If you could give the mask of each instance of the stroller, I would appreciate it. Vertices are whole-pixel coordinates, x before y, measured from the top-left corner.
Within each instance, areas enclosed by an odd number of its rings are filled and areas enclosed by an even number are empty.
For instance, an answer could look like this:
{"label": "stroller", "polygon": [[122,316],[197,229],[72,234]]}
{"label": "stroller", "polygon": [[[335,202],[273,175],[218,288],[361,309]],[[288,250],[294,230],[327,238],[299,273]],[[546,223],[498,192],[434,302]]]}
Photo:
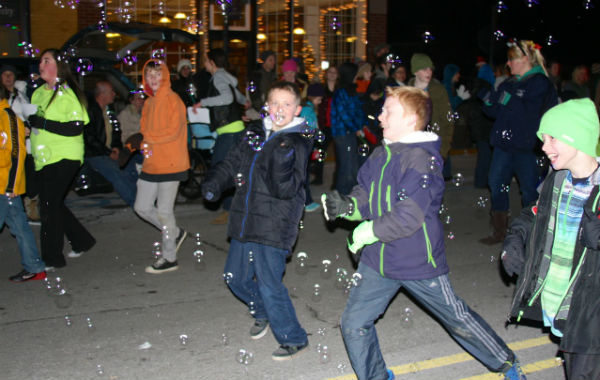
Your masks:
{"label": "stroller", "polygon": [[188,147],[190,162],[190,166],[188,180],[180,182],[179,193],[186,198],[190,200],[196,199],[201,196],[201,189],[200,185],[210,166],[210,162],[217,135],[217,133],[210,131],[209,125],[197,123],[188,123]]}

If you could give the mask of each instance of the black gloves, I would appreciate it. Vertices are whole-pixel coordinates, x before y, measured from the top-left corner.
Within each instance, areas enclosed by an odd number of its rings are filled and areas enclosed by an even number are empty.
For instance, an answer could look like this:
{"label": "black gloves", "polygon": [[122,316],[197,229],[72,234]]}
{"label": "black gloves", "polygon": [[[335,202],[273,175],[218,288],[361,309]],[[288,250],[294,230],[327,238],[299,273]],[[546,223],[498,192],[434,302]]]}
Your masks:
{"label": "black gloves", "polygon": [[208,201],[214,202],[218,200],[220,197],[220,193],[216,188],[215,186],[211,186],[211,184],[206,182],[205,182],[201,184],[201,192],[203,197]]}
{"label": "black gloves", "polygon": [[321,200],[324,210],[326,220],[334,220],[340,216],[351,216],[355,210],[354,203],[351,197],[339,194],[340,193],[336,190],[322,194]]}
{"label": "black gloves", "polygon": [[582,216],[582,227],[581,244],[586,247],[594,250],[598,250],[600,246],[599,242],[600,238],[600,221],[599,216],[595,215],[593,211],[588,208],[584,208],[584,212]]}
{"label": "black gloves", "polygon": [[509,276],[519,275],[523,269],[524,259],[520,255],[514,252],[509,252],[504,250],[501,255],[502,264],[505,271]]}

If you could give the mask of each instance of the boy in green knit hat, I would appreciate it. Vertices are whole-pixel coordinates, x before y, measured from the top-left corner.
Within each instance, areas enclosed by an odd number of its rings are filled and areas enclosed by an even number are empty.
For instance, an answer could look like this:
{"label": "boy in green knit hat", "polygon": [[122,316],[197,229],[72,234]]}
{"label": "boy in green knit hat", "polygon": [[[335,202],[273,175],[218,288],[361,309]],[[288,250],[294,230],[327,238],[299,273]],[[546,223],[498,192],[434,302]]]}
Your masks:
{"label": "boy in green knit hat", "polygon": [[510,232],[504,242],[502,257],[503,265],[508,275],[519,275],[510,314],[518,322],[521,318],[542,321],[560,341],[560,349],[565,361],[567,379],[600,379],[600,260],[600,173],[596,150],[600,128],[598,115],[592,101],[586,98],[567,101],[550,109],[542,117],[537,135],[543,142],[543,149],[553,169],[542,184],[537,204],[530,208],[524,208],[520,216],[511,224]]}

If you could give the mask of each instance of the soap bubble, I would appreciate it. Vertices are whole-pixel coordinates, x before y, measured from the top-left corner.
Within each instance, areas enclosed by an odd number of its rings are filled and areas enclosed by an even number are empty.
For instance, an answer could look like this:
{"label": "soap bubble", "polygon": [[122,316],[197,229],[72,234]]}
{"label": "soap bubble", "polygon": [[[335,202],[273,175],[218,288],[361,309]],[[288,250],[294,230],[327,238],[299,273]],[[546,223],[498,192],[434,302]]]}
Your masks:
{"label": "soap bubble", "polygon": [[223,274],[223,278],[226,284],[229,284],[233,278],[233,274],[230,272],[228,272]]}
{"label": "soap bubble", "polygon": [[512,139],[513,135],[513,134],[512,130],[504,130],[502,131],[501,132],[501,138],[506,140],[509,141]]}
{"label": "soap bubble", "polygon": [[237,173],[235,177],[234,178],[234,182],[237,187],[242,187],[245,183],[244,175],[241,173]]}
{"label": "soap bubble", "polygon": [[325,364],[329,362],[331,358],[330,355],[329,350],[327,345],[323,345],[321,346],[321,350],[319,353],[319,360],[321,364]]}
{"label": "soap bubble", "polygon": [[487,203],[489,199],[487,197],[483,196],[479,196],[476,202],[476,205],[481,208],[487,208]]}
{"label": "soap bubble", "polygon": [[161,257],[162,256],[162,252],[161,243],[159,242],[154,242],[152,247],[152,251],[153,259],[157,259]]}
{"label": "soap bubble", "polygon": [[241,349],[237,352],[236,357],[236,361],[241,364],[245,365],[249,365],[253,362],[254,356],[252,352],[248,351],[245,349]]}
{"label": "soap bubble", "polygon": [[204,254],[203,250],[199,249],[196,249],[193,253],[194,258],[194,262],[196,270],[200,271],[204,271],[206,268],[206,264],[204,260]]}
{"label": "soap bubble", "polygon": [[49,147],[45,145],[41,144],[36,146],[33,152],[34,159],[42,163],[46,163],[50,161],[52,155],[50,147]]}
{"label": "soap bubble", "polygon": [[100,376],[104,375],[104,370],[102,366],[103,365],[98,364],[96,367],[96,373]]}
{"label": "soap bubble", "polygon": [[179,338],[180,344],[184,346],[188,344],[189,338],[187,334],[182,334],[178,336],[180,337]]}
{"label": "soap bubble", "polygon": [[64,317],[66,325],[67,326],[69,327],[72,326],[72,322],[73,324],[71,317],[68,315],[67,315]]}
{"label": "soap bubble", "polygon": [[440,168],[442,165],[438,158],[434,156],[431,156],[428,161],[429,169],[431,172],[435,174]]}
{"label": "soap bubble", "polygon": [[368,156],[370,149],[369,145],[367,143],[363,143],[358,146],[358,151],[359,155],[364,157]]}
{"label": "soap bubble", "polygon": [[495,8],[498,13],[501,13],[507,10],[508,8],[504,2],[505,1],[499,0],[497,3]]}
{"label": "soap bubble", "polygon": [[428,124],[426,128],[426,131],[435,133],[439,133],[440,131],[440,127],[438,123],[434,122],[433,124]]}
{"label": "soap bubble", "polygon": [[158,48],[151,51],[151,58],[154,59],[161,61],[166,61],[166,52],[164,48]]}
{"label": "soap bubble", "polygon": [[312,293],[311,300],[314,302],[320,302],[320,301],[322,298],[321,292],[321,288],[319,284],[314,284],[313,289],[313,295]]}
{"label": "soap bubble", "polygon": [[423,174],[420,179],[419,184],[423,189],[427,189],[429,187],[430,183],[430,179],[428,175],[427,174]]}
{"label": "soap bubble", "polygon": [[257,88],[254,82],[255,81],[249,81],[246,88],[248,92],[248,93],[252,93],[256,92]]}
{"label": "soap bubble", "polygon": [[500,188],[500,192],[503,192],[508,193],[510,190],[510,185],[506,184],[502,184]]}
{"label": "soap bubble", "polygon": [[427,31],[423,32],[422,37],[423,42],[427,44],[434,40],[435,38],[432,34],[431,32],[426,30]]}
{"label": "soap bubble", "polygon": [[325,142],[326,138],[326,136],[321,130],[317,130],[317,131],[315,134],[315,141],[321,144],[322,144]]}
{"label": "soap bubble", "polygon": [[90,59],[84,58],[78,58],[76,64],[76,73],[80,75],[84,76],[92,72],[93,70],[93,64]]}
{"label": "soap bubble", "polygon": [[538,5],[539,4],[539,0],[526,0],[526,3],[529,8],[531,8],[535,5]]}
{"label": "soap bubble", "polygon": [[229,343],[229,339],[228,334],[227,336],[224,332],[221,336],[221,343],[225,346],[227,346]]}
{"label": "soap bubble", "polygon": [[296,256],[296,264],[295,269],[296,273],[303,275],[305,275],[308,271],[308,256],[306,252],[299,252]]}
{"label": "soap bubble", "polygon": [[152,157],[153,154],[151,146],[147,143],[142,143],[141,146],[141,150],[144,158],[147,159],[151,157]]}
{"label": "soap bubble", "polygon": [[301,133],[304,137],[308,139],[312,139],[313,138],[315,134],[315,130],[306,122],[304,122],[301,127]]}
{"label": "soap bubble", "polygon": [[546,44],[549,46],[555,45],[559,42],[552,36],[554,35],[548,35],[548,37],[546,39]]}
{"label": "soap bubble", "polygon": [[327,156],[327,154],[325,150],[319,148],[315,150],[313,154],[314,154],[315,160],[319,162],[323,162],[326,160]]}
{"label": "soap bubble", "polygon": [[332,17],[331,21],[329,24],[330,28],[334,31],[338,31],[341,27],[342,25],[338,18],[334,16],[335,17]]}
{"label": "soap bubble", "polygon": [[398,198],[399,201],[403,201],[407,199],[408,197],[408,195],[406,193],[406,189],[402,188],[397,194]]}
{"label": "soap bubble", "polygon": [[462,186],[464,182],[464,178],[462,174],[461,173],[457,173],[452,179],[452,182],[455,187],[460,187]]}
{"label": "soap bubble", "polygon": [[124,64],[128,66],[132,66],[137,63],[137,56],[130,50],[126,50],[125,54],[121,59]]}
{"label": "soap bubble", "polygon": [[1,133],[0,131],[0,149],[5,149],[7,148],[8,136],[6,132],[2,131]]}
{"label": "soap bubble", "polygon": [[17,45],[23,50],[23,55],[26,57],[35,57],[40,51],[33,44],[26,41],[21,42]]}
{"label": "soap bubble", "polygon": [[493,34],[494,34],[495,40],[498,41],[504,38],[505,38],[505,34],[500,30],[496,30]]}
{"label": "soap bubble", "polygon": [[331,271],[330,264],[331,266],[331,261],[327,259],[326,259],[322,261],[322,266],[321,270],[320,275],[321,278],[326,279],[331,277]]}
{"label": "soap bubble", "polygon": [[454,233],[451,231],[450,230],[447,236],[447,238],[450,240],[454,240],[455,238],[455,237]]}
{"label": "soap bubble", "polygon": [[408,307],[407,307],[402,311],[401,316],[401,326],[404,328],[411,328],[413,325],[413,314],[412,310]]}
{"label": "soap bubble", "polygon": [[362,282],[362,275],[359,273],[357,272],[353,274],[350,281],[351,286],[356,287],[360,286],[360,285]]}

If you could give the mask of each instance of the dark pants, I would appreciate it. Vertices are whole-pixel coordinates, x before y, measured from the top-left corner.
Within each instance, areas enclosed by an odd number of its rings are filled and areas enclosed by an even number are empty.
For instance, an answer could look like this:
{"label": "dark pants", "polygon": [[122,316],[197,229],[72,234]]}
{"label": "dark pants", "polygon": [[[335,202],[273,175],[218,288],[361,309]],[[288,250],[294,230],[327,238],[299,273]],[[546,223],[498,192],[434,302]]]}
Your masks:
{"label": "dark pants", "polygon": [[[218,135],[218,136],[215,142],[213,153],[211,161],[211,166],[216,164],[226,158],[228,153],[231,148],[236,146],[240,140],[243,134],[243,130],[242,132],[232,133],[225,133]],[[223,209],[227,211],[230,209],[232,201],[233,195],[235,189],[230,189],[223,194],[221,204]]]}
{"label": "dark pants", "polygon": [[596,354],[586,355],[588,354],[582,354],[563,352],[566,376],[568,380],[593,380],[600,379],[600,355]]}
{"label": "dark pants", "polygon": [[26,154],[25,165],[26,187],[26,197],[33,198],[39,195],[41,185],[39,175],[35,170],[34,160],[32,154]]}
{"label": "dark pants", "polygon": [[489,183],[491,194],[492,211],[509,211],[509,194],[507,186],[510,186],[513,175],[517,178],[522,195],[522,206],[525,207],[537,200],[538,195],[537,190],[537,186],[539,182],[539,173],[536,162],[537,158],[533,151],[509,152],[500,148],[495,147],[493,151],[489,174]]}
{"label": "dark pants", "polygon": [[[323,184],[323,173],[325,160],[321,161],[314,161],[313,170],[315,176],[314,180],[315,184]],[[327,149],[332,140],[331,132],[331,128],[327,127],[322,129],[323,134],[325,135],[325,139],[322,143],[318,142],[315,142],[315,148],[320,149],[327,153]]]}
{"label": "dark pants", "polygon": [[356,134],[349,134],[341,136],[334,136],[334,142],[336,150],[336,180],[335,189],[341,194],[345,195],[350,193],[352,189],[357,183],[358,161],[358,148]]}
{"label": "dark pants", "polygon": [[67,159],[48,165],[38,172],[41,183],[40,195],[41,233],[41,248],[42,258],[47,266],[60,267],[66,266],[66,262],[63,254],[64,236],[70,241],[73,251],[80,252],[89,250],[95,243],[95,239],[76,218],[66,206],[64,201],[72,181],[79,170],[80,162]]}
{"label": "dark pants", "polygon": [[474,186],[477,188],[488,188],[488,175],[490,168],[491,159],[492,155],[492,149],[490,144],[488,140],[483,140],[481,141],[476,141],[477,154],[475,172]]}

